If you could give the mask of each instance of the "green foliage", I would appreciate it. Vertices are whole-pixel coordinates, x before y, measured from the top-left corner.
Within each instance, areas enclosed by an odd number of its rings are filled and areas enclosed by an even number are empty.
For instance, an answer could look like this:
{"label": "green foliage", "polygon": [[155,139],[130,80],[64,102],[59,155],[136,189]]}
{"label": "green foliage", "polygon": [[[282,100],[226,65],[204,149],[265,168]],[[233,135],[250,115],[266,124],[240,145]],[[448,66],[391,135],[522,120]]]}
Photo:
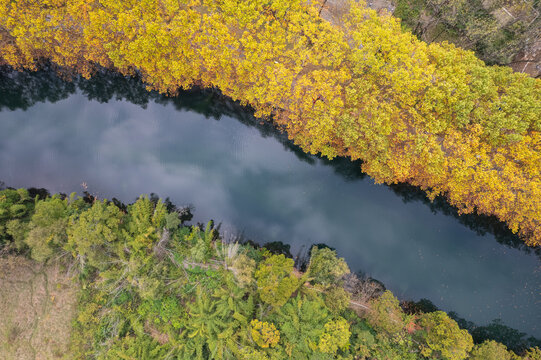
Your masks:
{"label": "green foliage", "polygon": [[[370,326],[368,322],[375,315],[369,313],[367,319],[359,319],[355,313],[350,310],[346,310],[343,315],[351,324],[351,354],[372,359],[415,360],[423,358],[420,354],[419,342],[413,339],[409,333],[404,330],[392,333],[382,330],[377,330]],[[389,298],[382,302],[389,303],[394,303],[390,296],[382,294]],[[389,315],[386,311],[382,317],[386,322]],[[400,314],[395,314],[395,316],[399,316]]]}
{"label": "green foliage", "polygon": [[247,316],[252,312],[252,306],[251,302],[243,302],[239,301],[243,293],[234,289],[230,292],[224,289],[218,290],[211,296],[204,292],[198,287],[194,303],[189,305],[189,317],[186,327],[185,344],[183,348],[184,357],[190,357],[214,359],[234,358],[238,350],[236,342],[240,335],[242,327],[247,326]]}
{"label": "green foliage", "polygon": [[[27,189],[21,189],[15,190],[13,189],[6,189],[4,190],[0,190],[0,247],[13,239],[9,236],[13,236],[7,228],[7,223],[11,221],[23,222],[27,222],[33,211],[34,207],[34,201],[30,198]],[[19,229],[19,225],[15,226],[11,225]],[[17,234],[19,233],[15,230]]]}
{"label": "green foliage", "polygon": [[18,219],[14,219],[16,220],[11,220],[6,223],[5,228],[5,234],[10,235],[16,249],[21,250],[26,245],[25,240],[28,234],[29,229],[28,223]]}
{"label": "green foliage", "polygon": [[193,261],[203,263],[210,259],[213,254],[212,242],[215,236],[215,231],[211,220],[207,225],[204,232],[200,230],[200,228],[194,226],[191,233],[186,239],[192,246],[190,251],[190,255]]}
{"label": "green foliage", "polygon": [[254,281],[254,275],[256,262],[244,254],[239,254],[235,259],[233,263],[233,267],[236,278],[239,284],[239,286],[244,287],[250,286]]}
{"label": "green foliage", "polygon": [[157,242],[166,223],[166,218],[167,212],[165,204],[160,200],[155,204],[146,196],[141,196],[135,203],[129,206],[125,237],[132,254],[144,256],[149,254],[152,249],[153,245]]}
{"label": "green foliage", "polygon": [[510,360],[514,359],[513,354],[507,350],[506,346],[502,344],[498,343],[494,341],[486,341],[479,345],[475,345],[470,355],[469,359],[474,360]]}
{"label": "green foliage", "polygon": [[318,249],[320,248],[314,246],[311,250],[310,262],[307,271],[310,277],[313,278],[313,282],[321,285],[325,287],[335,284],[341,279],[341,277],[350,272],[350,271],[344,259],[336,257],[336,251],[326,248]]}
{"label": "green foliage", "polygon": [[126,335],[126,327],[128,323],[127,319],[123,315],[117,308],[110,309],[113,310],[101,315],[98,320],[94,334],[93,339],[96,345],[101,344],[109,343],[113,342],[117,338]]}
{"label": "green foliage", "polygon": [[438,311],[430,313],[422,314],[419,319],[419,324],[423,330],[418,332],[419,337],[423,342],[422,355],[440,359],[458,360],[466,359],[470,350],[473,348],[473,341],[471,336],[466,330],[460,329],[455,321],[450,318],[447,314],[441,311]]}
{"label": "green foliage", "polygon": [[67,241],[66,228],[67,230],[68,204],[67,200],[63,200],[59,196],[55,196],[36,203],[34,213],[31,219],[28,227],[29,231],[24,241],[30,249],[32,258],[38,261],[43,262],[52,257],[56,249],[60,249]]}
{"label": "green foliage", "polygon": [[320,299],[311,300],[305,297],[297,296],[278,309],[276,313],[273,317],[273,322],[278,326],[287,356],[296,359],[308,359],[313,358],[315,353],[319,352],[318,343],[325,332],[325,324],[331,320],[331,316],[324,304]]}
{"label": "green foliage", "polygon": [[267,360],[270,358],[263,352],[249,347],[245,347],[240,349],[239,354],[239,359],[246,360]]}
{"label": "green foliage", "polygon": [[262,348],[274,347],[278,343],[280,339],[280,335],[279,331],[275,327],[273,323],[263,322],[257,319],[253,319],[250,324],[251,326],[251,332],[250,332],[252,339],[256,344]]}
{"label": "green foliage", "polygon": [[139,306],[137,310],[138,314],[146,318],[150,318],[154,324],[170,324],[175,329],[180,329],[183,324],[184,316],[185,312],[177,298],[172,296],[165,296],[154,300],[151,299],[143,301]]}
{"label": "green foliage", "polygon": [[183,286],[182,291],[185,294],[193,294],[198,287],[204,289],[207,291],[211,291],[217,287],[218,287],[222,280],[222,274],[219,272],[210,268],[208,269],[204,269],[198,266],[193,267],[188,267],[185,269],[188,279],[187,283]]}
{"label": "green foliage", "polygon": [[351,333],[349,329],[349,325],[347,321],[342,318],[336,319],[326,323],[324,327],[324,331],[320,338],[318,345],[319,350],[324,353],[335,355],[339,349],[342,350],[346,350],[350,344],[349,343]]}
{"label": "green foliage", "polygon": [[420,355],[418,346],[412,342],[411,338],[403,338],[393,339],[381,333],[376,335],[377,342],[370,348],[370,353],[377,358],[397,360],[413,360],[424,359],[426,358]]}
{"label": "green foliage", "polygon": [[[313,251],[309,270],[317,286],[304,287],[308,273],[297,279],[293,272],[293,260],[245,245],[231,250],[232,264],[225,261],[231,258],[213,250],[222,241],[210,222],[204,232],[198,227],[166,226],[171,214],[161,203],[141,197],[124,212],[109,202],[95,200],[91,206],[72,196],[69,200],[54,196],[48,199],[25,202],[33,210],[23,214],[19,206],[2,220],[12,241],[23,241],[29,246],[32,256],[45,261],[68,250],[73,258],[61,257],[67,262],[80,263],[80,286],[78,315],[72,333],[72,357],[100,359],[338,359],[381,359],[414,360],[423,358],[456,360],[466,358],[473,345],[471,336],[444,313],[438,312],[408,316],[403,313],[396,298],[388,291],[370,302],[370,310],[360,319],[349,302],[349,294],[338,284],[347,267],[334,251],[327,249]],[[472,359],[518,359],[504,347],[492,341],[476,346],[471,353]],[[539,359],[541,351],[531,348],[522,359]],[[24,198],[12,191],[8,193],[11,204]]]}
{"label": "green foliage", "polygon": [[503,324],[500,319],[496,319],[483,326],[476,326],[470,322],[460,321],[454,317],[457,322],[458,322],[460,327],[469,330],[475,343],[481,343],[490,339],[503,343],[510,349],[514,350],[515,352],[519,352],[526,348],[538,345],[541,345],[538,339],[537,344],[535,340],[531,341],[531,338],[528,338],[526,334]]}
{"label": "green foliage", "polygon": [[368,321],[374,328],[380,331],[383,331],[391,335],[400,332],[404,327],[404,315],[399,305],[399,301],[390,291],[386,290],[381,297],[371,301],[371,310],[368,315]]}
{"label": "green foliage", "polygon": [[337,286],[332,286],[325,291],[324,298],[325,303],[331,312],[335,314],[339,314],[343,311],[348,308],[351,296],[351,294],[347,292],[344,288]]}
{"label": "green foliage", "polygon": [[165,215],[164,219],[165,221],[165,228],[169,230],[173,230],[177,229],[180,225],[181,223],[181,219],[179,218],[179,214],[175,212],[173,212]]}
{"label": "green foliage", "polygon": [[110,266],[109,262],[112,260],[112,253],[120,250],[118,248],[121,237],[121,224],[124,220],[124,214],[114,205],[105,201],[95,201],[91,207],[79,214],[75,214],[71,216],[67,232],[68,236],[68,240],[65,249],[71,252],[73,257],[77,258],[82,268],[87,265],[102,270],[104,270]]}
{"label": "green foliage", "polygon": [[154,360],[159,360],[163,359],[167,356],[168,352],[166,347],[159,344],[154,340],[147,336],[126,336],[114,342],[111,348],[102,356],[96,357],[101,360],[115,360],[119,359],[126,360],[138,360],[143,359]]}
{"label": "green foliage", "polygon": [[[376,333],[372,327],[365,321],[367,320],[362,318],[352,309],[346,309],[342,314],[343,318],[350,324],[351,340],[352,346],[350,346],[350,350],[354,352],[358,352],[360,350],[355,348],[361,343],[365,345],[370,345],[375,343],[375,337]],[[359,339],[364,339],[360,342]]]}
{"label": "green foliage", "polygon": [[541,360],[541,349],[537,347],[536,347],[528,350],[527,350],[522,359],[525,360]]}
{"label": "green foliage", "polygon": [[257,282],[258,292],[263,302],[276,308],[285,304],[292,294],[297,289],[298,281],[292,272],[294,263],[293,259],[286,258],[283,254],[271,256],[260,263],[255,273],[255,278]]}

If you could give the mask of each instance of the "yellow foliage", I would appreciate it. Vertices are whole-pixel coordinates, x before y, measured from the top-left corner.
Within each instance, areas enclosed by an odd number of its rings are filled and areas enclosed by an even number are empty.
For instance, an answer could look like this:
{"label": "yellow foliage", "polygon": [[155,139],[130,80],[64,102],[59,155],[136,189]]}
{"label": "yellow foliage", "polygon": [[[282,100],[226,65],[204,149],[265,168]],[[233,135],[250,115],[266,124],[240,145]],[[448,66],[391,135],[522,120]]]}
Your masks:
{"label": "yellow foliage", "polygon": [[116,69],[124,74],[140,73],[150,88],[169,94],[195,86],[219,88],[225,95],[253,107],[257,116],[271,116],[304,151],[329,157],[342,156],[363,160],[363,170],[380,183],[407,182],[427,190],[431,198],[442,193],[463,212],[478,212],[493,215],[521,234],[529,245],[541,245],[541,81],[502,67],[488,67],[471,53],[446,43],[427,45],[401,29],[399,20],[387,15],[378,15],[361,1],[346,0],[323,17],[319,3],[297,0],[126,0],[29,0],[22,2],[0,0],[0,63],[22,68],[36,69],[44,58],[89,78],[97,65]]}
{"label": "yellow foliage", "polygon": [[262,348],[274,347],[278,343],[280,339],[280,333],[272,323],[262,322],[256,318],[251,321],[251,335],[253,340],[257,344]]}

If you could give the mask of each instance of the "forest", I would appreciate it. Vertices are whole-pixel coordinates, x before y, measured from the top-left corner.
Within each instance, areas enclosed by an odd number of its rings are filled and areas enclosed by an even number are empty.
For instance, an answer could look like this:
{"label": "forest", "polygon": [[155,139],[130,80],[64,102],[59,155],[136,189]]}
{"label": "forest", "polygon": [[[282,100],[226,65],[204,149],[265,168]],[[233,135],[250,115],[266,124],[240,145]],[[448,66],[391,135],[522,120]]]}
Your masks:
{"label": "forest", "polygon": [[67,79],[77,73],[89,78],[101,66],[124,74],[141,76],[149,88],[173,95],[179,90],[193,87],[218,88],[225,95],[253,108],[257,116],[271,120],[305,151],[331,158],[343,156],[362,161],[362,170],[380,183],[407,183],[425,190],[430,200],[441,194],[461,213],[476,213],[496,216],[533,247],[541,243],[541,81],[499,66],[488,66],[471,52],[445,42],[427,44],[403,29],[400,20],[385,13],[377,13],[361,1],[306,2],[302,1],[164,0],[123,1],[101,0],[30,0],[22,2],[0,0],[0,64],[20,69],[37,69],[46,61],[54,63]]}
{"label": "forest", "polygon": [[402,26],[410,30],[425,42],[448,41],[462,48],[473,50],[479,58],[490,64],[494,64],[511,66],[518,71],[529,72],[533,76],[539,77],[541,73],[535,65],[539,63],[533,50],[538,45],[541,21],[541,2],[533,0],[494,0],[486,1],[474,0],[470,1],[458,0],[397,0],[393,15],[402,19]]}
{"label": "forest", "polygon": [[505,345],[492,340],[475,343],[472,336],[444,312],[435,310],[421,312],[419,306],[402,306],[394,295],[375,282],[352,273],[344,260],[328,247],[314,245],[303,265],[285,256],[278,246],[261,247],[222,239],[213,222],[189,226],[190,213],[156,197],[143,196],[128,206],[116,201],[100,200],[88,194],[84,196],[48,195],[46,191],[8,188],[0,192],[0,248],[3,254],[16,253],[39,263],[56,263],[73,278],[73,284],[78,286],[77,313],[72,325],[69,349],[63,358],[122,359],[435,359],[531,360],[541,359],[541,350],[536,347],[515,352],[508,350]]}

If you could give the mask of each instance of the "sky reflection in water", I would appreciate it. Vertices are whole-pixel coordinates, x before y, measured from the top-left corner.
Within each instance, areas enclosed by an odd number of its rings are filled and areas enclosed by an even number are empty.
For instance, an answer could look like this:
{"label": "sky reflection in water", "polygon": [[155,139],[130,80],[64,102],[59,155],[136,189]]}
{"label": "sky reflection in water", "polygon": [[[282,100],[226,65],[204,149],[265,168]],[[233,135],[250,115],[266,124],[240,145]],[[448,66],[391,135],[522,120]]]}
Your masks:
{"label": "sky reflection in water", "polygon": [[125,202],[132,202],[138,194],[152,192],[169,197],[174,204],[195,204],[195,221],[215,220],[222,223],[227,236],[243,232],[246,236],[259,242],[280,241],[291,244],[294,255],[304,244],[324,243],[337,249],[354,271],[361,270],[380,280],[400,298],[428,298],[444,310],[453,310],[466,319],[482,324],[499,317],[505,324],[536,336],[541,336],[541,271],[539,257],[499,244],[492,235],[479,236],[451,216],[435,214],[422,202],[405,203],[387,186],[375,185],[370,178],[347,179],[321,159],[310,157],[303,161],[274,137],[263,137],[257,129],[225,115],[218,122],[191,111],[179,111],[171,104],[149,103],[146,109],[125,101],[111,101],[106,104],[90,101],[80,93],[55,103],[39,103],[26,110],[9,111],[5,109],[0,112],[0,180],[13,187],[42,187],[54,192],[80,192],[82,182],[86,183],[90,192],[101,198],[115,197]]}

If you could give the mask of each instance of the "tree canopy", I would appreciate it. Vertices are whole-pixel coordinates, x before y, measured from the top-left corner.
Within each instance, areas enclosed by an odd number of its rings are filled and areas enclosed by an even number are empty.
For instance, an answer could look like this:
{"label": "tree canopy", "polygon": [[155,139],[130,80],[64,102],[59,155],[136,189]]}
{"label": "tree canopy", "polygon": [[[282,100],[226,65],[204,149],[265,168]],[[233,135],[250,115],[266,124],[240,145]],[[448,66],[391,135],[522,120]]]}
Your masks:
{"label": "tree canopy", "polygon": [[[388,291],[368,302],[353,297],[338,279],[348,268],[335,251],[325,248],[312,251],[311,272],[303,275],[293,268],[294,260],[248,244],[227,244],[209,222],[205,228],[182,223],[179,212],[168,210],[163,202],[143,196],[129,206],[102,200],[55,195],[51,197],[29,201],[27,190],[0,190],[0,209],[9,209],[22,201],[25,205],[25,212],[17,210],[1,218],[2,223],[17,220],[20,227],[31,229],[22,235],[23,242],[8,234],[2,234],[2,252],[13,251],[33,257],[38,262],[60,264],[80,283],[77,315],[73,325],[69,358],[110,359],[405,359],[520,359],[515,353],[508,351],[504,345],[491,341],[473,346],[472,336],[444,312],[405,314],[394,294]],[[540,359],[540,349],[530,348],[521,359]],[[201,257],[199,251],[192,250],[205,243],[205,256]],[[332,286],[326,283],[329,277],[336,280]]]}

